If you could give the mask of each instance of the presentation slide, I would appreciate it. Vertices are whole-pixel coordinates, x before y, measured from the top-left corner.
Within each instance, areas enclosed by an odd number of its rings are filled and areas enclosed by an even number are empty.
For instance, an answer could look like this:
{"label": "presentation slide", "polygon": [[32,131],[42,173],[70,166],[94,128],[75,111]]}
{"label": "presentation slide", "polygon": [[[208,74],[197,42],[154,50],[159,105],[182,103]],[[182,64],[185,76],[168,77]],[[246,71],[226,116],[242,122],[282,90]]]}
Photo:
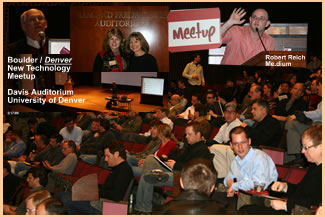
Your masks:
{"label": "presentation slide", "polygon": [[158,78],[147,78],[143,77],[142,80],[142,85],[141,94],[155,95],[162,96],[163,96],[164,84],[164,79]]}

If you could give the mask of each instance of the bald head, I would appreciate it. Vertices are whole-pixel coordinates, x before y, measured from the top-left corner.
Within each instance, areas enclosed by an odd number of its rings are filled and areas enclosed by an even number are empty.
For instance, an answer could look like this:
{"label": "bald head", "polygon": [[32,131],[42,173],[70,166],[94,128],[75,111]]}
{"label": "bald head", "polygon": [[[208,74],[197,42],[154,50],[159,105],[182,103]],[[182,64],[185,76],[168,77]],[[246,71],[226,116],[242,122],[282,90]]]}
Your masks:
{"label": "bald head", "polygon": [[30,9],[22,13],[21,18],[20,16],[21,27],[25,35],[34,40],[36,40],[38,41],[42,39],[38,36],[38,33],[42,31],[45,32],[45,31],[47,27],[47,22],[45,17],[42,11],[37,9]]}
{"label": "bald head", "polygon": [[264,32],[265,30],[270,24],[268,12],[264,9],[259,8],[259,9],[254,10],[254,11],[250,17],[249,19],[251,31],[256,32],[256,28],[257,28],[259,32]]}
{"label": "bald head", "polygon": [[175,105],[179,103],[181,99],[181,97],[177,94],[175,94],[171,96],[170,104],[171,103],[173,105]]}

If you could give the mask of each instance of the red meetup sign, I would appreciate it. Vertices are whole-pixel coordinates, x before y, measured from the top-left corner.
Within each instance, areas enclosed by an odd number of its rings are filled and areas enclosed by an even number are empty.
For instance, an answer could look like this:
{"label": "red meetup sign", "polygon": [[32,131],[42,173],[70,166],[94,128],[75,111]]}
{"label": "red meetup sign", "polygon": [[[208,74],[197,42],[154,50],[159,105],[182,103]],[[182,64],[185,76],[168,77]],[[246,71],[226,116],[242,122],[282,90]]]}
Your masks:
{"label": "red meetup sign", "polygon": [[211,49],[220,47],[221,43],[220,30],[220,12],[219,8],[210,8],[206,9],[197,9],[189,10],[171,11],[168,16],[168,43],[170,52],[176,52],[187,51],[200,50]]}

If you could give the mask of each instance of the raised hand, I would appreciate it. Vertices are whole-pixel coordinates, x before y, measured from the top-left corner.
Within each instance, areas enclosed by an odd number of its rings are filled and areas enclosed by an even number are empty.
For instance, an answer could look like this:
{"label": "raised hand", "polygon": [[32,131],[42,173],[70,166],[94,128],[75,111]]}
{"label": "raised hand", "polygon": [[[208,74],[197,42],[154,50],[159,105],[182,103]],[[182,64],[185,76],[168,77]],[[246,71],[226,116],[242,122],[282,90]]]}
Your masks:
{"label": "raised hand", "polygon": [[241,8],[235,8],[232,13],[228,21],[233,25],[237,24],[241,24],[246,21],[244,20],[246,19],[242,19],[246,14],[245,10]]}

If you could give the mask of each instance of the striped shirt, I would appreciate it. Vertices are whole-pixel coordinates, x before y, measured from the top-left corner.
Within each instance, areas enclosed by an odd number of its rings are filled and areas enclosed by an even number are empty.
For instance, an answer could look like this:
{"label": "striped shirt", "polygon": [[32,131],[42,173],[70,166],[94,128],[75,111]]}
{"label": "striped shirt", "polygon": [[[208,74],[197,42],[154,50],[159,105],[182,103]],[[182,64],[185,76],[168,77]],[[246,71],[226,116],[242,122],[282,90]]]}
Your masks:
{"label": "striped shirt", "polygon": [[[227,44],[226,48],[225,53],[221,62],[221,64],[230,65],[240,65],[264,50],[263,45],[258,38],[255,42],[251,35],[251,30],[249,26],[233,26],[226,32],[222,38],[222,43]],[[261,35],[262,40],[267,50],[274,50],[275,45],[272,37],[267,34],[263,32]]]}

